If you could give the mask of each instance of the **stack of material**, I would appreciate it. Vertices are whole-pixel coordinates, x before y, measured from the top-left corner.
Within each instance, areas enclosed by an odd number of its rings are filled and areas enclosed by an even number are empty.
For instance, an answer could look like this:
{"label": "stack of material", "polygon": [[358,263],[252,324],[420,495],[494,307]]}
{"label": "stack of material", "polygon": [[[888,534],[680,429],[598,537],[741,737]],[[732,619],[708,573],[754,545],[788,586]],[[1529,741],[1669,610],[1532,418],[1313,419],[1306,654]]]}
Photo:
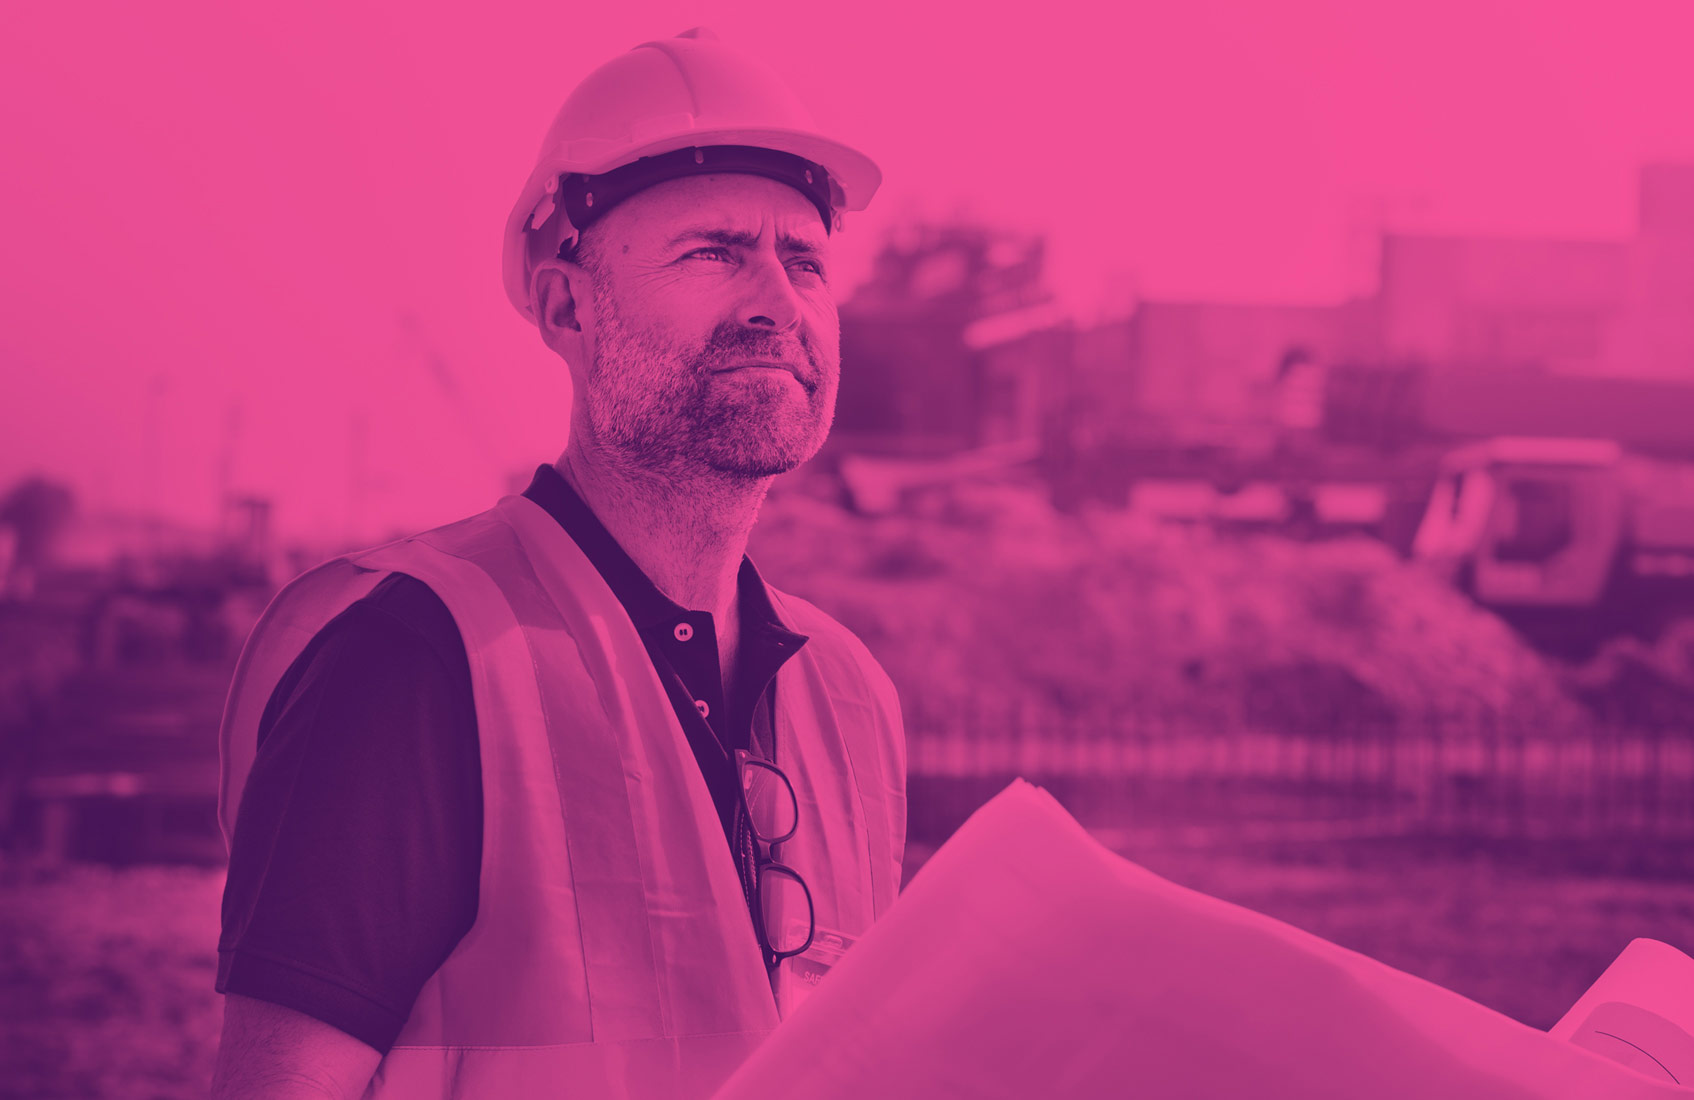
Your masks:
{"label": "stack of material", "polygon": [[1465,998],[1258,914],[1176,886],[1102,848],[1045,793],[1020,781],[982,808],[930,861],[899,901],[719,1093],[718,1100],[802,1096],[816,1098],[1084,1098],[1107,1097],[1404,1098],[1629,1100],[1694,1096],[1694,1089],[1659,1083],[1585,1049],[1513,1021]]}

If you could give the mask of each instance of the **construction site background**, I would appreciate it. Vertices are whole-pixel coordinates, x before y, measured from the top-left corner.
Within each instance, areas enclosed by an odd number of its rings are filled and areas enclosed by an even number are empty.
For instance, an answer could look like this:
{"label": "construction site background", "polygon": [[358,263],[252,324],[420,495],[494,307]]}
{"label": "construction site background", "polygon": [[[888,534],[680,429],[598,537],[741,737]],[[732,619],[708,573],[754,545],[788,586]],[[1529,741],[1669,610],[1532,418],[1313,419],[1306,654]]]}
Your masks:
{"label": "construction site background", "polygon": [[[1127,316],[1083,324],[1056,311],[1044,286],[1042,242],[969,223],[915,225],[889,239],[870,282],[843,308],[845,374],[836,432],[818,460],[773,488],[750,550],[771,583],[811,599],[859,633],[897,682],[908,718],[912,872],[979,803],[1018,774],[1044,785],[1112,848],[1177,881],[1268,913],[1544,1027],[1637,935],[1694,948],[1694,492],[1694,363],[1664,305],[1689,272],[1668,245],[1694,227],[1694,173],[1670,165],[1646,171],[1640,239],[1594,243],[1384,239],[1382,293],[1331,308],[1143,301]],[[0,497],[0,1011],[0,1073],[30,1096],[197,1095],[208,1076],[219,1016],[212,981],[223,846],[215,828],[216,724],[239,644],[278,584],[355,541],[300,540],[289,520],[299,502],[226,486],[218,527],[197,531],[152,514],[93,515],[49,474],[18,481]],[[433,384],[451,392],[456,376],[426,348]],[[354,466],[356,500],[380,490]]]}

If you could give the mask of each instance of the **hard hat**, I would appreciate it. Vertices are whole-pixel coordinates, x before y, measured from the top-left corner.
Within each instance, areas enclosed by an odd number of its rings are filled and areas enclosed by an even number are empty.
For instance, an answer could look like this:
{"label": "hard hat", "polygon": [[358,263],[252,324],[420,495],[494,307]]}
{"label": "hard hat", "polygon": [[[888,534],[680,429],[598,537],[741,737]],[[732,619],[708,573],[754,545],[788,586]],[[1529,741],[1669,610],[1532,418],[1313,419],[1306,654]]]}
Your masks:
{"label": "hard hat", "polygon": [[756,173],[796,185],[818,206],[827,228],[835,227],[840,210],[863,210],[881,182],[881,172],[867,156],[818,132],[810,113],[778,74],[763,63],[727,45],[706,28],[695,28],[673,38],[644,43],[595,69],[571,92],[545,136],[536,164],[507,221],[504,243],[504,283],[510,301],[530,321],[529,279],[536,263],[577,240],[579,231],[621,199],[664,179],[713,171]]}

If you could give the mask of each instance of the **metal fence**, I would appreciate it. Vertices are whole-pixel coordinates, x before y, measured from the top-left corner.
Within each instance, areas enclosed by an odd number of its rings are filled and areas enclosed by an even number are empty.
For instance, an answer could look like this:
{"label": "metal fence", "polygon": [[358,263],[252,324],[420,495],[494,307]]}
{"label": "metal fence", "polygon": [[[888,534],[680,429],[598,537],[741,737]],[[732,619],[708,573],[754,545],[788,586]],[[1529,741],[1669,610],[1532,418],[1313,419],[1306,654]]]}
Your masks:
{"label": "metal fence", "polygon": [[[1366,833],[1445,833],[1506,838],[1616,836],[1694,840],[1694,725],[1623,728],[1600,726],[1556,730],[1496,719],[1443,716],[1334,723],[1305,735],[1159,719],[1066,717],[1019,706],[975,703],[944,710],[907,706],[909,770],[918,793],[968,799],[1018,776],[1051,787],[1081,819],[1275,829],[1316,822]],[[914,804],[914,825],[922,829],[926,807]]]}

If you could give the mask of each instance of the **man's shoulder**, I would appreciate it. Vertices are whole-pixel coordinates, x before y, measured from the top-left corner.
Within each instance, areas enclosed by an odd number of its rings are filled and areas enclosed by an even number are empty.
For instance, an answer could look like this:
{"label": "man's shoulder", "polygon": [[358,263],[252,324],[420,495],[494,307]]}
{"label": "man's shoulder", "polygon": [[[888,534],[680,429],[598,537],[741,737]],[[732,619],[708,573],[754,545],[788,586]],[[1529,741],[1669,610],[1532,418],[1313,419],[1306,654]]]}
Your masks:
{"label": "man's shoulder", "polygon": [[823,660],[826,666],[837,666],[835,671],[854,670],[891,701],[895,697],[894,687],[884,668],[860,637],[837,619],[810,601],[766,584],[767,588],[781,613],[787,617],[795,630],[807,636],[806,648]]}
{"label": "man's shoulder", "polygon": [[767,582],[765,587],[780,615],[788,619],[794,630],[813,638],[822,637],[830,643],[844,645],[870,656],[869,648],[848,627],[807,599],[777,588]]}
{"label": "man's shoulder", "polygon": [[[307,668],[354,664],[368,667],[381,660],[388,672],[398,662],[419,660],[419,674],[436,675],[430,655],[452,672],[467,664],[466,643],[446,597],[406,567],[422,562],[415,555],[389,553],[408,539],[334,558],[294,578],[280,591],[255,628],[248,647],[256,651],[279,645],[293,653],[278,689],[301,677]],[[358,578],[377,572],[375,583]]]}
{"label": "man's shoulder", "polygon": [[434,680],[442,669],[458,674],[469,667],[466,647],[450,609],[428,585],[411,575],[395,572],[384,577],[369,592],[350,603],[320,628],[293,661],[274,691],[286,693],[315,670],[321,675],[332,669],[365,683],[367,689],[378,683],[416,683]]}
{"label": "man's shoulder", "polygon": [[356,562],[394,556],[445,551],[451,554],[462,553],[466,548],[486,541],[491,533],[508,528],[502,514],[511,501],[523,499],[507,497],[495,505],[476,513],[424,529],[412,531],[382,543],[347,553],[345,557]]}
{"label": "man's shoulder", "polygon": [[319,577],[346,579],[348,566],[357,574],[377,573],[386,575],[376,588],[358,601],[362,610],[384,609],[403,622],[438,633],[453,621],[452,608],[461,606],[457,596],[467,563],[485,573],[495,569],[492,563],[509,558],[510,528],[500,515],[501,505],[484,511],[381,543],[350,551],[296,578],[289,587],[321,592]]}
{"label": "man's shoulder", "polygon": [[375,624],[387,624],[418,636],[444,657],[455,657],[463,661],[463,642],[455,619],[444,601],[429,585],[409,574],[396,572],[385,577],[372,590],[353,605],[374,614],[366,620]]}

